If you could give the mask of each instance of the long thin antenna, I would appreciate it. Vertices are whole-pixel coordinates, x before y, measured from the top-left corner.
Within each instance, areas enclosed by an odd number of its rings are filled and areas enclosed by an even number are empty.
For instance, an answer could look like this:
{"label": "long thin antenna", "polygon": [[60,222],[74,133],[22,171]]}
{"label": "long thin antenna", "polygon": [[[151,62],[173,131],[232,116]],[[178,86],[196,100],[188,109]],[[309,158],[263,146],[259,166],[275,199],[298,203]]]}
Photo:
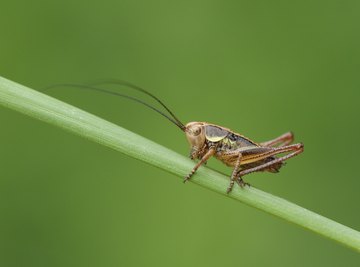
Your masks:
{"label": "long thin antenna", "polygon": [[177,121],[177,123],[183,126],[184,128],[184,126],[181,122],[172,112],[161,100],[146,90],[136,85],[129,82],[117,79],[110,79],[106,80],[100,80],[96,82],[90,83],[87,84],[91,86],[96,85],[103,85],[107,84],[120,85],[125,86],[130,88],[141,92],[151,97],[156,100],[159,104],[163,106],[173,118],[173,119]]}
{"label": "long thin antenna", "polygon": [[104,89],[92,86],[79,84],[57,84],[55,85],[49,86],[44,89],[44,91],[58,87],[73,87],[78,89],[91,90],[108,94],[118,96],[134,101],[143,105],[155,111],[163,116],[173,123],[183,131],[185,131],[185,127],[178,119],[172,118],[165,114],[161,111],[159,110],[147,103],[134,97],[119,93]]}

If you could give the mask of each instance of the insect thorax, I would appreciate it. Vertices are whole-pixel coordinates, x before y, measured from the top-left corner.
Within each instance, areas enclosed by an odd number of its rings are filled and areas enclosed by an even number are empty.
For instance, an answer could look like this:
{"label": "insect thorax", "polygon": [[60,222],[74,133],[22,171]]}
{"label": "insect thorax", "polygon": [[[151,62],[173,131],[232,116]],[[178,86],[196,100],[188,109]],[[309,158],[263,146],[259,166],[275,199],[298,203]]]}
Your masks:
{"label": "insect thorax", "polygon": [[239,135],[233,133],[229,133],[228,135],[218,142],[217,141],[216,147],[218,152],[223,151],[231,151],[236,150],[243,147],[256,146],[258,145],[249,140]]}

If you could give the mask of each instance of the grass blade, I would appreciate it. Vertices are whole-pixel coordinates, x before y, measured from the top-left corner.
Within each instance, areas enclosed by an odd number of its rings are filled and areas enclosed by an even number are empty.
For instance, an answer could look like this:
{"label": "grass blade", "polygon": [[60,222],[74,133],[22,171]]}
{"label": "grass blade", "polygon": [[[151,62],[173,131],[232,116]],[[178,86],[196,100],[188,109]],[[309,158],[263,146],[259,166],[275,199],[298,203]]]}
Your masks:
{"label": "grass blade", "polygon": [[[19,84],[0,77],[0,104],[9,108],[54,125],[76,134],[153,165],[177,176],[184,177],[195,164],[187,158],[147,139],[82,110]],[[228,196],[225,191],[228,185],[228,177],[206,168],[201,168],[190,181],[203,187],[261,210],[303,227],[314,232],[343,244],[355,250],[360,253],[360,232],[343,225],[292,203],[286,200],[252,187],[242,189],[236,186]]]}

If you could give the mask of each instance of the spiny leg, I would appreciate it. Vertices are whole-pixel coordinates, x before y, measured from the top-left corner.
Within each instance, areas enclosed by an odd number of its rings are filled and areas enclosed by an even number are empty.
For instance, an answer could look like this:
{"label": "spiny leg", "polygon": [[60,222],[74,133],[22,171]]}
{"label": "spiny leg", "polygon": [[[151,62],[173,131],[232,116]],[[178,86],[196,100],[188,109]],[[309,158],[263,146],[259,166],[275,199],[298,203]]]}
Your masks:
{"label": "spiny leg", "polygon": [[288,132],[274,139],[264,142],[260,143],[261,146],[268,147],[272,147],[276,145],[283,146],[284,146],[288,145],[292,143],[294,139],[294,136],[292,132]]}
{"label": "spiny leg", "polygon": [[282,157],[278,158],[275,159],[271,161],[258,166],[240,171],[238,174],[239,179],[243,180],[242,179],[241,177],[250,173],[254,172],[259,171],[273,165],[286,160],[299,154],[304,151],[303,144],[300,143],[298,144],[291,145],[284,147],[275,148],[274,151],[273,155],[289,152],[293,151],[293,152]]}
{"label": "spiny leg", "polygon": [[237,176],[240,169],[240,166],[242,154],[238,152],[238,157],[235,164],[230,180],[230,183],[228,188],[227,189],[227,193],[230,193],[234,185],[235,180],[237,180]]}
{"label": "spiny leg", "polygon": [[201,165],[205,163],[209,158],[215,154],[215,148],[210,148],[207,152],[201,159],[194,167],[190,173],[184,178],[184,183],[191,178],[191,177]]}

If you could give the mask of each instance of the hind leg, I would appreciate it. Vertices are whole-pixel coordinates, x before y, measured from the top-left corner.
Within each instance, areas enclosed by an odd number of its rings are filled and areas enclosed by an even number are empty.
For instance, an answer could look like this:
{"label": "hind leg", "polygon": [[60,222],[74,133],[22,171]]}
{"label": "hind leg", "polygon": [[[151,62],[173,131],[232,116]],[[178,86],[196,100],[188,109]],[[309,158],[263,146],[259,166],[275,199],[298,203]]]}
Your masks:
{"label": "hind leg", "polygon": [[288,132],[274,139],[264,142],[260,143],[261,146],[268,147],[280,146],[284,146],[288,145],[292,143],[294,139],[294,136],[292,132]]}
{"label": "hind leg", "polygon": [[300,144],[296,144],[282,147],[274,148],[274,152],[273,155],[289,152],[292,152],[282,157],[276,158],[275,159],[263,164],[261,164],[252,168],[241,170],[238,175],[241,180],[241,177],[250,173],[263,170],[269,168],[270,168],[275,165],[283,162],[288,159],[297,155],[303,152],[304,148],[303,149],[303,144],[299,143]]}

